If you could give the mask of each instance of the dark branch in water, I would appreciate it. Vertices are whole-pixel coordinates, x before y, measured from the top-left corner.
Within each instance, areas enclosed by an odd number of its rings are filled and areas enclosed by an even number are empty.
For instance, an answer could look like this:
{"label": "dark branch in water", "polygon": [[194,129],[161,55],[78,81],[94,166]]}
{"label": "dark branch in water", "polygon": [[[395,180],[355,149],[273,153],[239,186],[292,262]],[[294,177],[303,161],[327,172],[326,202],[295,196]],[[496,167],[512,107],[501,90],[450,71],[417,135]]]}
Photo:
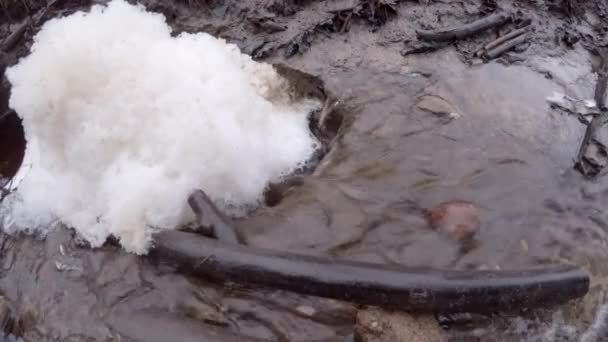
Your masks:
{"label": "dark branch in water", "polygon": [[153,254],[185,271],[211,280],[239,282],[243,284],[270,287],[305,294],[400,310],[422,312],[476,312],[509,311],[560,304],[585,295],[589,286],[589,277],[582,269],[571,266],[559,266],[551,268],[521,271],[445,271],[399,267],[367,263],[340,261],[249,247],[210,239],[194,234],[175,231],[165,231],[156,235]]}
{"label": "dark branch in water", "polygon": [[[602,165],[598,165],[588,158],[586,156],[590,146],[594,142],[594,138],[598,129],[604,126],[608,123],[608,113],[605,104],[605,99],[608,82],[608,51],[604,48],[597,51],[601,60],[600,66],[598,70],[598,78],[595,89],[595,95],[594,99],[597,107],[600,111],[600,114],[594,117],[588,125],[586,130],[578,152],[575,164],[575,168],[585,176],[591,178],[597,176],[601,170]],[[601,145],[600,147],[606,154],[605,146]]]}
{"label": "dark branch in water", "polygon": [[239,240],[237,233],[229,221],[217,208],[203,190],[195,190],[188,199],[188,203],[194,212],[197,218],[198,224],[207,230],[204,235],[210,235],[221,241],[238,244]]}
{"label": "dark branch in water", "polygon": [[472,36],[488,29],[500,26],[511,20],[511,16],[505,13],[497,13],[458,27],[448,28],[430,31],[431,30],[419,30],[416,32],[418,39],[430,41],[447,41],[466,38]]}

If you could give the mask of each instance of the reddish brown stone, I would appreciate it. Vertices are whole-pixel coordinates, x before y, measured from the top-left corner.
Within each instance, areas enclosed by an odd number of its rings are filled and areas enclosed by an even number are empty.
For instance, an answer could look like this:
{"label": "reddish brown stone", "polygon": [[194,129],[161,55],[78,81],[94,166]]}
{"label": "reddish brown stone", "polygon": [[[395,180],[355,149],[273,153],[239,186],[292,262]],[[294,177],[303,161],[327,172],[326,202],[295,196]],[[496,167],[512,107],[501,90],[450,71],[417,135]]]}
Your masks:
{"label": "reddish brown stone", "polygon": [[472,203],[460,200],[455,200],[443,203],[433,208],[429,212],[429,218],[431,226],[439,231],[446,233],[452,238],[459,241],[472,237],[479,229],[480,223],[477,207]]}

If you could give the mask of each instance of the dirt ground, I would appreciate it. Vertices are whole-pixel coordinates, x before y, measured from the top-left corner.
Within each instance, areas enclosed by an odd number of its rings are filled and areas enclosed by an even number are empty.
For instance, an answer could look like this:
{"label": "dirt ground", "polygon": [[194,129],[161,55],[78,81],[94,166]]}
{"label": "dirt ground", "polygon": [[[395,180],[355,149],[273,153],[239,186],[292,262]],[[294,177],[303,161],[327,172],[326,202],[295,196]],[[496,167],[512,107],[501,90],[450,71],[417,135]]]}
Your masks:
{"label": "dirt ground", "polygon": [[[415,316],[278,291],[215,284],[185,276],[150,259],[127,254],[112,244],[93,250],[86,248],[68,229],[58,229],[45,238],[0,235],[0,291],[3,297],[0,323],[5,332],[29,341],[255,341],[606,341],[608,333],[596,313],[607,304],[608,276],[608,178],[587,179],[572,167],[585,129],[577,116],[552,108],[546,99],[558,91],[578,100],[593,99],[598,58],[594,50],[607,44],[608,4],[602,0],[503,0],[409,1],[387,0],[227,0],[180,1],[140,0],[150,10],[163,13],[176,32],[206,32],[230,41],[260,61],[285,64],[319,78],[338,100],[342,121],[328,153],[313,172],[299,180],[273,189],[271,202],[237,224],[248,245],[301,253],[389,264],[454,269],[519,269],[557,263],[579,264],[593,276],[590,292],[584,299],[550,310],[531,310],[517,314]],[[44,21],[105,1],[64,0],[42,13],[42,2],[0,2],[0,38],[5,39],[18,29],[26,13],[37,13],[19,41],[0,55],[1,70],[28,53],[32,35]],[[465,247],[430,228],[423,210],[449,200],[466,200],[478,206],[482,225],[473,244]],[[423,44],[416,39],[416,30],[440,28],[470,22],[497,10],[513,15],[512,22],[466,39],[444,44]],[[528,40],[501,56],[488,62],[474,56],[476,49],[505,31],[522,25],[530,19],[532,27]],[[0,113],[4,112],[9,85],[4,79]]]}

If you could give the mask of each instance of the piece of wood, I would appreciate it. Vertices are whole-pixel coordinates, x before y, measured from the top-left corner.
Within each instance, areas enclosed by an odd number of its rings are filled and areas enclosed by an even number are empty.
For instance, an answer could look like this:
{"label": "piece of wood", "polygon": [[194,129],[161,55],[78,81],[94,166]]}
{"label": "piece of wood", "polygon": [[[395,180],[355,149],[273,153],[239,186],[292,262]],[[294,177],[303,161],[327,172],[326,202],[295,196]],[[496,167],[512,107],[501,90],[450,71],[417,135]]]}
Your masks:
{"label": "piece of wood", "polygon": [[5,52],[11,51],[22,38],[27,30],[28,27],[40,25],[41,21],[51,8],[55,6],[60,4],[62,0],[51,0],[47,5],[35,13],[33,17],[29,17],[23,20],[17,27],[9,36],[4,39],[0,45],[0,49]]}
{"label": "piece of wood", "polygon": [[602,49],[598,49],[598,53],[600,56],[601,61],[598,70],[598,78],[596,84],[594,95],[594,99],[599,110],[606,110],[606,91],[608,87],[608,49],[604,48]]}
{"label": "piece of wood", "polygon": [[218,209],[204,191],[200,190],[196,190],[188,197],[188,202],[197,217],[198,224],[199,224],[206,229],[205,235],[210,234],[221,241],[238,244],[239,240],[237,233],[232,224]]}
{"label": "piece of wood", "polygon": [[406,311],[421,312],[480,312],[517,311],[522,309],[557,305],[585,295],[589,287],[589,275],[577,266],[560,266],[514,271],[469,271],[422,269],[391,265],[344,261],[264,249],[224,242],[199,235],[172,230],[166,230],[155,235],[152,256],[163,262],[171,264],[180,270],[205,279],[222,282],[234,282],[249,286],[262,286],[305,294]]}
{"label": "piece of wood", "polygon": [[7,37],[2,41],[1,47],[2,51],[7,52],[13,49],[23,36],[27,29],[31,25],[31,21],[28,17],[27,19],[20,23],[14,31]]}
{"label": "piece of wood", "polygon": [[447,41],[466,38],[492,28],[500,26],[511,20],[511,16],[506,13],[498,13],[482,18],[471,23],[456,27],[436,30],[420,30],[416,31],[418,39],[430,41]]}
{"label": "piece of wood", "polygon": [[608,123],[608,111],[606,111],[605,102],[605,95],[608,82],[608,51],[602,49],[598,49],[598,53],[600,58],[600,66],[597,71],[598,75],[594,95],[595,93],[594,99],[599,110],[600,110],[600,114],[594,117],[589,124],[588,124],[575,161],[575,168],[585,176],[591,178],[597,175],[597,170],[590,170],[590,168],[594,168],[586,162],[585,155],[591,143],[596,131]]}
{"label": "piece of wood", "polygon": [[514,38],[510,40],[506,41],[492,49],[485,52],[483,55],[484,58],[489,60],[498,57],[504,53],[523,43],[528,39],[529,35],[528,34],[524,34]]}
{"label": "piece of wood", "polygon": [[487,51],[492,49],[500,45],[509,40],[519,36],[527,32],[529,28],[529,26],[514,30],[500,37],[495,40],[488,43],[483,46],[476,51],[475,54],[477,56],[483,55]]}

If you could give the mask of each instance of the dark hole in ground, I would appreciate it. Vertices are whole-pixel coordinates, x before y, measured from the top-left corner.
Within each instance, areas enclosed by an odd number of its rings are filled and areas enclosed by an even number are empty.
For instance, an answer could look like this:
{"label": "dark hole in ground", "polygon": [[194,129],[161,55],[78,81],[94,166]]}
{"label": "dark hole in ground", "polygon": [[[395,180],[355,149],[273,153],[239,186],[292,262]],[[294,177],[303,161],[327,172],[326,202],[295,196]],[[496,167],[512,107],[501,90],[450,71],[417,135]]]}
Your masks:
{"label": "dark hole in ground", "polygon": [[342,125],[344,114],[341,107],[337,103],[333,95],[327,92],[322,81],[317,77],[286,66],[278,63],[275,67],[279,74],[286,78],[290,82],[290,87],[289,91],[291,96],[296,99],[303,98],[311,98],[319,100],[323,104],[320,109],[312,113],[309,118],[309,128],[322,145],[306,164],[305,166],[298,170],[292,175],[285,178],[282,182],[269,185],[264,195],[264,202],[267,206],[272,207],[277,206],[289,192],[303,184],[303,175],[312,173],[316,167],[327,153],[330,151]]}
{"label": "dark hole in ground", "polygon": [[16,174],[20,167],[24,157],[26,143],[24,135],[24,130],[20,119],[13,110],[0,115],[0,187],[4,187]]}

